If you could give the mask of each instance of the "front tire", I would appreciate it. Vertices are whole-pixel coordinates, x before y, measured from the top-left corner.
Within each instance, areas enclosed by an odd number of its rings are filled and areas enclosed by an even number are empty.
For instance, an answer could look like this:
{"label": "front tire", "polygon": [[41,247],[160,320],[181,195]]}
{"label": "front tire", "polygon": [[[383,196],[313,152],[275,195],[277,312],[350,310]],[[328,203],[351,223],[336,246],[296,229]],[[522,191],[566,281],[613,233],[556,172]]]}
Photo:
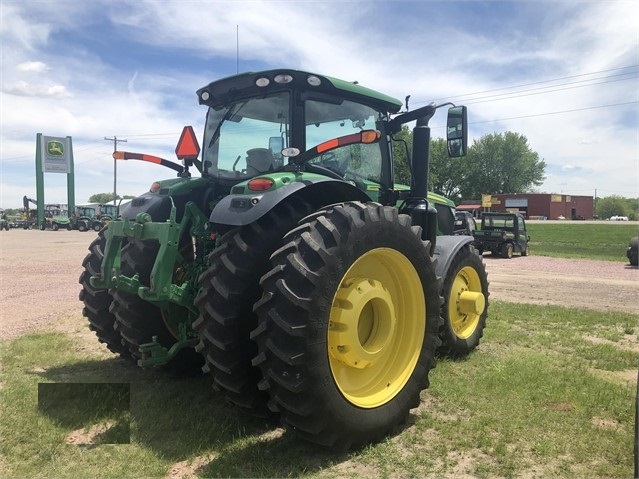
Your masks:
{"label": "front tire", "polygon": [[255,306],[260,323],[252,335],[258,342],[259,353],[253,362],[260,367],[265,379],[260,386],[271,393],[270,409],[281,412],[283,422],[309,441],[337,450],[343,450],[379,440],[406,421],[410,410],[420,404],[420,392],[428,386],[428,373],[435,365],[435,351],[439,345],[440,309],[439,284],[433,261],[429,254],[430,243],[421,239],[421,228],[411,226],[410,217],[398,214],[396,208],[351,202],[329,207],[303,220],[303,224],[285,235],[285,245],[272,255],[272,270],[262,278],[263,297]]}
{"label": "front tire", "polygon": [[442,345],[439,353],[456,358],[466,356],[478,346],[485,327],[488,310],[488,282],[486,269],[481,257],[473,246],[467,245],[458,252],[453,260],[444,280],[443,291],[444,304],[442,308],[443,323],[441,331]]}
{"label": "front tire", "polygon": [[201,314],[192,326],[199,333],[200,341],[196,349],[204,355],[206,363],[205,372],[212,371],[214,388],[224,394],[227,401],[257,416],[269,416],[267,406],[268,394],[258,389],[261,372],[250,363],[257,352],[257,346],[250,338],[250,333],[257,324],[257,317],[253,310],[253,305],[260,297],[262,293],[259,283],[261,276],[269,270],[269,259],[274,250],[281,245],[282,237],[312,210],[306,202],[297,201],[278,206],[256,222],[230,231],[220,238],[220,244],[209,256],[210,267],[199,277],[200,291],[195,302]]}

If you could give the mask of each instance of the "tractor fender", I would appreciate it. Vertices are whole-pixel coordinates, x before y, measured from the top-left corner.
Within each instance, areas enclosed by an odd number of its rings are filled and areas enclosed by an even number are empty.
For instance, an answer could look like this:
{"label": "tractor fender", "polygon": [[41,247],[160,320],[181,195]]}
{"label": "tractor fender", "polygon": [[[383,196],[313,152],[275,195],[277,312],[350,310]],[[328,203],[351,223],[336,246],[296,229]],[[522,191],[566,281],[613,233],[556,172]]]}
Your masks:
{"label": "tractor fender", "polygon": [[448,236],[437,236],[436,245],[434,251],[434,256],[437,260],[436,267],[436,273],[438,277],[445,278],[452,262],[457,253],[466,245],[473,242],[473,236],[460,235]]}
{"label": "tractor fender", "polygon": [[210,217],[210,222],[220,225],[237,226],[242,226],[253,223],[270,211],[276,206],[293,195],[310,203],[317,207],[345,201],[360,201],[367,202],[371,201],[370,197],[357,187],[347,182],[329,178],[313,178],[302,181],[296,181],[272,191],[258,192],[251,194],[231,194],[221,199],[212,210]]}

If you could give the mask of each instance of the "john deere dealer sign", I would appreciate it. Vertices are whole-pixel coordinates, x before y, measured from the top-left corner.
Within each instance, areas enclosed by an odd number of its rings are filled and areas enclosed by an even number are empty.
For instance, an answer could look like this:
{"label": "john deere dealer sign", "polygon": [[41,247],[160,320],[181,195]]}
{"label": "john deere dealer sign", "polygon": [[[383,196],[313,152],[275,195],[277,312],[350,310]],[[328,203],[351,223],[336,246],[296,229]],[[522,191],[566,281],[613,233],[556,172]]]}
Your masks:
{"label": "john deere dealer sign", "polygon": [[70,170],[70,161],[71,149],[69,137],[52,137],[41,135],[42,171],[46,173],[64,173],[68,174]]}

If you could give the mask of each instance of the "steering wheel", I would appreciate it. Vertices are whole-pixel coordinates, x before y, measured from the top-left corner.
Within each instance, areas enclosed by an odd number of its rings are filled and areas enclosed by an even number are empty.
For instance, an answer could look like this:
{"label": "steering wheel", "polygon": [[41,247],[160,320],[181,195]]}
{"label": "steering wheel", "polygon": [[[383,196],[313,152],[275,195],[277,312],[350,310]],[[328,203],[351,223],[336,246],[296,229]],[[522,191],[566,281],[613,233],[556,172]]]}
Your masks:
{"label": "steering wheel", "polygon": [[343,177],[347,166],[350,159],[348,158],[344,160],[340,161],[337,156],[334,152],[328,152],[321,155],[320,158],[320,165],[333,171]]}

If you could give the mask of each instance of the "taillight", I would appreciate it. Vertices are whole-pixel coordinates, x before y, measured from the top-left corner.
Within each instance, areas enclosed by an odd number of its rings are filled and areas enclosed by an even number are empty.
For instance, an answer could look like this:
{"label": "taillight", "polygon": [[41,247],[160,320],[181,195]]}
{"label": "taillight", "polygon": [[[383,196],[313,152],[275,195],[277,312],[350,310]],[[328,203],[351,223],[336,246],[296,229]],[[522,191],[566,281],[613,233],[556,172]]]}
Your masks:
{"label": "taillight", "polygon": [[249,190],[254,191],[265,191],[270,189],[274,184],[273,180],[266,178],[254,178],[248,182],[247,186]]}

